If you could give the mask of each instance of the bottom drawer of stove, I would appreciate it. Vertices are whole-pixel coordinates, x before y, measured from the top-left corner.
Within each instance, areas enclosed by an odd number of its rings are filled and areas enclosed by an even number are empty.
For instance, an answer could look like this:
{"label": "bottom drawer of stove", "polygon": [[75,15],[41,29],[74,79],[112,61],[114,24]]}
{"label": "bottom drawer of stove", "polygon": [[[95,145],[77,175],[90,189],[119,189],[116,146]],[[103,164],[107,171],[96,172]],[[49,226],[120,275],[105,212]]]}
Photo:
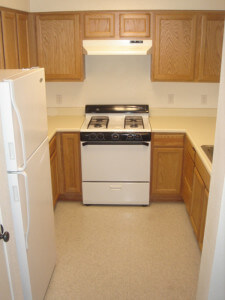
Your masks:
{"label": "bottom drawer of stove", "polygon": [[150,197],[149,188],[149,183],[145,182],[144,183],[140,182],[136,183],[127,183],[121,182],[123,183],[107,182],[82,182],[83,198],[83,204],[90,204],[113,205],[149,205],[149,195]]}

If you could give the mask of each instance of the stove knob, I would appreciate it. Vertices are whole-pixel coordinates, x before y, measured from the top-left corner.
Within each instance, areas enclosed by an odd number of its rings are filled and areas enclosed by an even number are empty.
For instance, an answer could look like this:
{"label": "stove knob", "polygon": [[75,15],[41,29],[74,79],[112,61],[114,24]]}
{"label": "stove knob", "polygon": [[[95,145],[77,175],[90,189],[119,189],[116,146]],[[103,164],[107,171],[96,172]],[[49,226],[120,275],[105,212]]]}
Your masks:
{"label": "stove knob", "polygon": [[96,134],[95,133],[91,133],[89,136],[89,140],[96,140],[97,138]]}
{"label": "stove knob", "polygon": [[117,133],[113,133],[111,137],[112,137],[112,140],[119,140],[119,134]]}
{"label": "stove knob", "polygon": [[134,136],[132,134],[128,134],[127,137],[128,142],[129,141],[134,139]]}
{"label": "stove knob", "polygon": [[135,136],[135,140],[138,141],[142,140],[142,138],[140,134],[136,134]]}
{"label": "stove knob", "polygon": [[98,133],[97,138],[97,140],[103,140],[104,138],[104,134],[102,133]]}

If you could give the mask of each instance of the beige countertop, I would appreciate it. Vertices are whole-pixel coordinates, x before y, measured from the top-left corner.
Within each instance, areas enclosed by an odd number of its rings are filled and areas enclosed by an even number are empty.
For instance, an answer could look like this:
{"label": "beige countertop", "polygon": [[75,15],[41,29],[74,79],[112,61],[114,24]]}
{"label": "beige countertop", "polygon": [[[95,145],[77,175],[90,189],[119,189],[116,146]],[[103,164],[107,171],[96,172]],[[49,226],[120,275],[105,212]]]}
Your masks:
{"label": "beige countertop", "polygon": [[[201,158],[205,166],[209,173],[211,173],[212,165],[210,161],[205,154],[201,148],[201,145],[210,145],[214,144],[215,131],[216,121],[216,117],[195,117],[163,116],[151,116],[150,120],[152,132],[182,132],[186,133],[191,141],[197,152]],[[55,116],[48,116],[48,136],[50,140],[56,132],[75,132],[80,131],[81,126],[84,120],[84,115],[59,115]]]}
{"label": "beige countertop", "polygon": [[216,117],[186,117],[168,116],[170,117],[163,116],[157,117],[159,116],[151,116],[150,120],[152,132],[183,132],[187,134],[189,138],[196,150],[209,173],[211,173],[212,165],[210,161],[206,155],[201,148],[201,145],[213,145],[214,143],[216,123]]}
{"label": "beige countertop", "polygon": [[49,140],[53,137],[56,132],[73,132],[80,131],[81,126],[84,120],[84,116],[83,115],[77,116],[79,115],[60,115],[56,116],[48,116],[48,136]]}

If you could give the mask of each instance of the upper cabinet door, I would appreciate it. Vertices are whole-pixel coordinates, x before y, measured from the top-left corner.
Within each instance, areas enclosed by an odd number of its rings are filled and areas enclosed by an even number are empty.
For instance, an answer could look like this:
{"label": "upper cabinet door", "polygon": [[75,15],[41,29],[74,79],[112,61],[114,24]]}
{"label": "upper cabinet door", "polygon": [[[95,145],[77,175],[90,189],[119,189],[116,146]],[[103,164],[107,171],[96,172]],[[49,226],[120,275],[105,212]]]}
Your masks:
{"label": "upper cabinet door", "polygon": [[3,42],[4,48],[5,64],[5,68],[10,69],[15,69],[19,68],[18,54],[17,39],[16,18],[16,14],[13,12],[6,11],[2,11],[1,13],[2,17],[2,22]]}
{"label": "upper cabinet door", "polygon": [[44,67],[46,74],[46,79],[50,81],[68,81],[83,80],[83,70],[82,47],[82,42],[80,34],[80,18],[79,14],[39,14],[36,18],[38,61],[39,66]]}
{"label": "upper cabinet door", "polygon": [[165,81],[194,81],[195,52],[196,44],[196,15],[189,13],[169,13],[165,14],[155,14],[155,30],[153,38],[153,46],[152,69],[152,80]]}
{"label": "upper cabinet door", "polygon": [[19,57],[19,67],[22,68],[29,68],[30,66],[29,48],[28,29],[28,15],[26,14],[16,14],[17,28],[18,43]]}
{"label": "upper cabinet door", "polygon": [[196,77],[197,81],[214,82],[219,82],[220,78],[220,74],[222,51],[223,38],[224,26],[224,16],[216,14],[207,14],[200,17],[198,26],[199,30],[199,35],[197,52]]}
{"label": "upper cabinet door", "polygon": [[4,61],[3,42],[2,30],[1,19],[1,14],[0,17],[0,69],[4,69],[5,66]]}
{"label": "upper cabinet door", "polygon": [[84,16],[84,39],[87,38],[113,38],[115,35],[115,14],[113,13],[85,13]]}
{"label": "upper cabinet door", "polygon": [[149,38],[150,36],[150,13],[127,13],[125,14],[120,14],[120,34],[119,32],[120,37],[132,37]]}

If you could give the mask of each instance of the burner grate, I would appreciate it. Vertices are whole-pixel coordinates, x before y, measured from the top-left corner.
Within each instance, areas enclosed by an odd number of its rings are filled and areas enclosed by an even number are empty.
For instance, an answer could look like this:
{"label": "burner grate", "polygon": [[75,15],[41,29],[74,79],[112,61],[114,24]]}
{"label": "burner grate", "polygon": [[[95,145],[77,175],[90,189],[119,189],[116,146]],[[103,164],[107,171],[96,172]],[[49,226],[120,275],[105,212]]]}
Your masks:
{"label": "burner grate", "polygon": [[126,116],[124,122],[124,128],[127,129],[131,128],[132,129],[136,128],[139,129],[144,129],[144,127],[143,118],[140,116]]}
{"label": "burner grate", "polygon": [[90,121],[88,125],[88,128],[106,128],[108,127],[109,117],[107,116],[93,116]]}

